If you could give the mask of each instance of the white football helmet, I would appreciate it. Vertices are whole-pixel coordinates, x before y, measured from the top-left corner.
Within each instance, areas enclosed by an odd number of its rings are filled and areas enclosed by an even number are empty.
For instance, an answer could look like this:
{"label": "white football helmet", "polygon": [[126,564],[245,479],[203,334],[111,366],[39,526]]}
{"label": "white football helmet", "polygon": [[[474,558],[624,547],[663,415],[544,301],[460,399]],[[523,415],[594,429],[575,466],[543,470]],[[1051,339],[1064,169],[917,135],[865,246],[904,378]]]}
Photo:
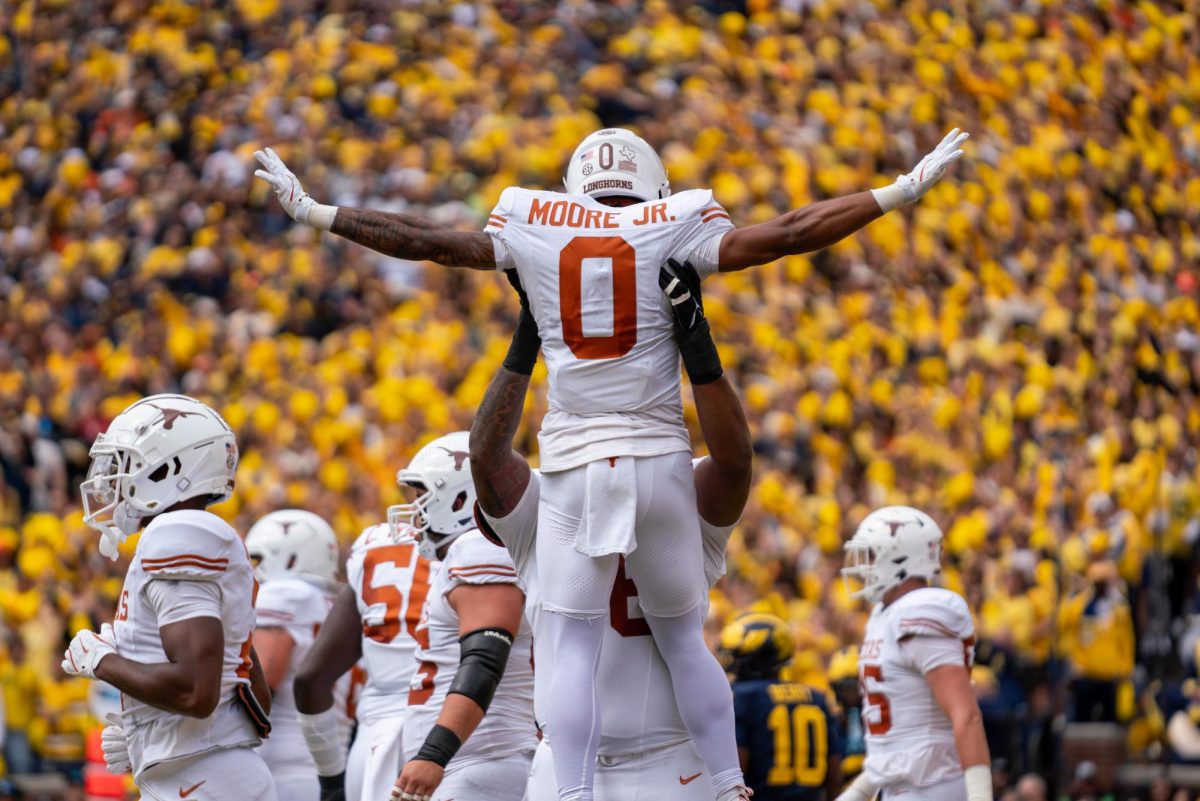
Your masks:
{"label": "white football helmet", "polygon": [[665,198],[670,195],[670,188],[665,169],[657,153],[646,141],[627,129],[607,128],[591,134],[582,141],[571,156],[564,181],[567,193],[588,195],[597,198],[609,196],[631,196],[643,201]]}
{"label": "white football helmet", "polygon": [[327,589],[337,584],[339,561],[339,550],[336,536],[330,525],[321,517],[311,512],[297,509],[288,509],[270,513],[257,521],[246,535],[245,544],[260,582],[289,575],[300,578]]}
{"label": "white football helmet", "polygon": [[845,543],[846,563],[841,572],[843,579],[858,578],[863,582],[863,588],[851,594],[855,597],[862,597],[874,603],[889,589],[912,577],[918,577],[932,581],[941,571],[941,547],[943,533],[930,516],[916,509],[904,506],[892,506],[879,509],[869,514],[860,524],[852,538]]}
{"label": "white football helmet", "polygon": [[428,559],[436,559],[436,550],[475,526],[473,510],[476,498],[469,462],[469,433],[463,430],[441,437],[429,443],[415,455],[408,467],[397,472],[397,483],[422,491],[415,501],[388,507],[388,519],[394,539],[416,534],[421,555]]}
{"label": "white football helmet", "polygon": [[211,504],[226,500],[232,491],[239,454],[234,433],[224,419],[207,405],[185,395],[159,394],[138,401],[120,413],[96,439],[90,449],[91,464],[85,481],[81,485],[85,523],[102,534],[100,549],[103,555],[116,560],[117,546],[143,526],[142,521],[182,501],[205,495]]}

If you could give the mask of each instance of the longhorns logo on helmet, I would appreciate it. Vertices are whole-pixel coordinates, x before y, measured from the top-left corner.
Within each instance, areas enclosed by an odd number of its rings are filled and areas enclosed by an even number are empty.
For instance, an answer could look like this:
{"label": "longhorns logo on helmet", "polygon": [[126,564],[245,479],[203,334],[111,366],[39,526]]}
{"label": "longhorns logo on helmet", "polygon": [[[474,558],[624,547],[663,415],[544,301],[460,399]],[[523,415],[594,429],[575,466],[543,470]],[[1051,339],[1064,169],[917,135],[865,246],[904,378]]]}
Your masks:
{"label": "longhorns logo on helmet", "polygon": [[400,485],[417,489],[420,494],[413,502],[390,506],[387,516],[395,539],[415,531],[421,554],[430,559],[436,558],[436,551],[474,526],[475,491],[469,465],[469,433],[464,431],[444,436],[426,445],[413,458],[408,466],[397,473],[397,481]]}
{"label": "longhorns logo on helmet", "polygon": [[[168,430],[172,430],[177,419],[193,416],[202,416],[200,412],[183,410],[166,407],[153,403],[147,402],[147,405],[159,410],[162,416],[161,420],[163,429]],[[148,427],[159,421],[155,420],[145,426]]]}
{"label": "longhorns logo on helmet", "polygon": [[439,445],[438,448],[450,455],[451,455],[454,460],[454,469],[457,471],[461,471],[465,462],[469,457],[469,451],[451,450]]}
{"label": "longhorns logo on helmet", "polygon": [[[910,578],[931,580],[940,573],[942,531],[927,514],[911,507],[896,506],[882,508],[871,513],[862,522],[851,539],[845,543],[846,563],[842,575],[853,596],[866,598],[873,602],[879,600],[886,591]],[[852,590],[848,583],[851,578],[862,582],[862,589]]]}

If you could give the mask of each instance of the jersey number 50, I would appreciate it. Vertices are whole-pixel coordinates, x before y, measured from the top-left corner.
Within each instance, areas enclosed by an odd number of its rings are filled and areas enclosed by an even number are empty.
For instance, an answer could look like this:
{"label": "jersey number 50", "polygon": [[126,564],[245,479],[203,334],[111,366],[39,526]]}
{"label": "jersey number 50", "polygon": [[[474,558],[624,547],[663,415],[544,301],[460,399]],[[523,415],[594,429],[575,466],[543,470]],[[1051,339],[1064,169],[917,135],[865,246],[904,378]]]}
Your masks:
{"label": "jersey number 50", "polygon": [[[559,275],[560,306],[563,340],[578,359],[606,359],[617,358],[629,352],[637,342],[637,312],[636,251],[624,238],[617,236],[580,236],[572,239],[560,252]],[[609,260],[611,265],[613,305],[612,334],[605,336],[586,336],[583,331],[582,287],[584,260]]]}

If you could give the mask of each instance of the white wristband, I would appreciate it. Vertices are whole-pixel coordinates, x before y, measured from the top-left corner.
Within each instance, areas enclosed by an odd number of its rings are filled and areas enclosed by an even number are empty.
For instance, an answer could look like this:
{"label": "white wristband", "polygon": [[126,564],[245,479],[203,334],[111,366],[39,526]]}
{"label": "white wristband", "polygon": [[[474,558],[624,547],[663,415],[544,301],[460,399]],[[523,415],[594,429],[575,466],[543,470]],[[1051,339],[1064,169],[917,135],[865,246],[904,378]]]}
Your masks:
{"label": "white wristband", "polygon": [[904,190],[898,184],[895,183],[881,188],[871,190],[871,192],[883,212],[886,213],[907,203]]}
{"label": "white wristband", "polygon": [[836,801],[870,801],[876,795],[877,789],[866,777],[865,773],[860,773],[850,785],[844,789],[838,797]]}
{"label": "white wristband", "polygon": [[337,206],[317,204],[310,208],[306,221],[308,225],[326,231],[330,230],[336,216],[338,208]]}
{"label": "white wristband", "polygon": [[974,765],[965,769],[964,774],[967,801],[993,801],[993,791],[992,774],[989,765]]}
{"label": "white wristband", "polygon": [[347,756],[346,749],[338,735],[338,723],[335,708],[331,706],[328,710],[313,715],[298,713],[299,724],[320,776],[335,776],[345,771]]}

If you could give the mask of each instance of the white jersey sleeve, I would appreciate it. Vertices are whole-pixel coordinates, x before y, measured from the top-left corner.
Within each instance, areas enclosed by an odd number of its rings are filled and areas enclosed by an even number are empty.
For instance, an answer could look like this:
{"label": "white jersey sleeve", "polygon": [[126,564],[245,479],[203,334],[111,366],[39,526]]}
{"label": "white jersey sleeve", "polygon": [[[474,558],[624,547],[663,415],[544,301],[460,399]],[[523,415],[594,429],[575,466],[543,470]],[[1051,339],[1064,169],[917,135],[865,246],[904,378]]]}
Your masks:
{"label": "white jersey sleeve", "polygon": [[897,632],[901,638],[916,637],[939,637],[963,640],[974,637],[974,624],[965,600],[956,593],[940,588],[926,588],[909,594],[895,602],[898,611]]}
{"label": "white jersey sleeve", "polygon": [[690,262],[702,278],[716,273],[719,267],[719,245],[725,234],[734,227],[729,214],[714,198],[711,190],[690,190],[674,195],[673,211],[676,217],[684,222],[675,231],[676,238],[672,246],[672,256],[677,260]]}
{"label": "white jersey sleeve", "polygon": [[144,533],[145,544],[139,543],[141,565],[149,579],[167,579],[217,581],[228,572],[234,548],[244,548],[231,529],[227,532],[211,525],[207,519],[190,516],[172,515],[168,525],[160,525]]}
{"label": "white jersey sleeve", "polygon": [[443,586],[443,593],[448,594],[461,585],[477,585],[509,583],[514,584],[518,583],[518,575],[512,558],[506,548],[498,546],[484,537],[480,536],[457,540],[452,546],[444,565],[446,571],[447,579]]}
{"label": "white jersey sleeve", "polygon": [[515,187],[509,187],[503,191],[496,205],[490,214],[484,231],[491,236],[495,255],[496,269],[501,271],[515,268],[515,263],[504,236],[504,229],[512,213],[513,200],[519,189]]}
{"label": "white jersey sleeve", "polygon": [[146,582],[142,591],[146,598],[148,607],[155,613],[159,627],[199,617],[211,617],[221,619],[221,594],[217,585],[212,582],[169,580],[154,580]]}

